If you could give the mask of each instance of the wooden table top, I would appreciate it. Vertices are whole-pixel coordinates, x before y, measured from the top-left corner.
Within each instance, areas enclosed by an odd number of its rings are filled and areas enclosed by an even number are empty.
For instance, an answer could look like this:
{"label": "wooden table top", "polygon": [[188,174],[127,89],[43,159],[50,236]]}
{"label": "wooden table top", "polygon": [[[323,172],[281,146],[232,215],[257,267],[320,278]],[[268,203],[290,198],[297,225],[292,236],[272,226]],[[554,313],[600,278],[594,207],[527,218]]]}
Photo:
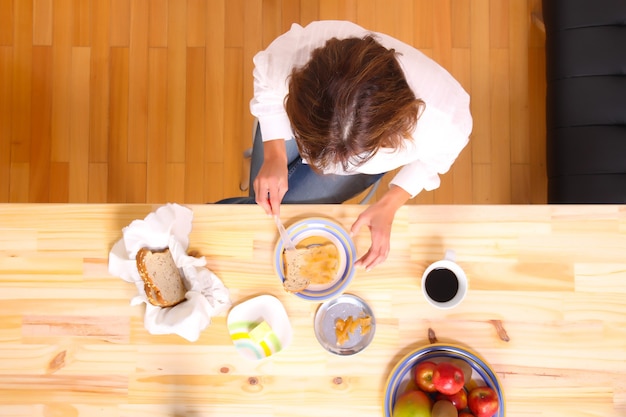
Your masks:
{"label": "wooden table top", "polygon": [[[389,372],[404,355],[429,343],[428,328],[433,329],[439,342],[468,346],[492,364],[505,391],[507,416],[626,416],[626,206],[405,206],[399,210],[393,226],[391,254],[386,262],[368,273],[359,269],[347,291],[368,301],[377,319],[376,337],[367,349],[354,356],[336,356],[324,350],[313,335],[313,316],[319,304],[285,293],[272,267],[271,256],[278,236],[274,223],[256,206],[191,205],[194,217],[189,246],[206,256],[208,267],[228,286],[233,304],[259,294],[273,294],[284,304],[293,328],[293,342],[284,352],[256,363],[242,358],[233,347],[226,325],[227,313],[219,314],[193,344],[176,335],[151,336],[143,326],[143,306],[131,307],[128,302],[136,293],[136,287],[108,273],[107,257],[113,244],[122,237],[122,228],[158,208],[152,205],[104,205],[0,204],[0,415],[5,416],[316,416],[381,416],[384,390]],[[469,278],[470,288],[464,303],[451,310],[437,310],[426,303],[420,290],[420,276],[428,264],[442,257],[445,249],[454,249]],[[302,218],[321,215],[332,218],[348,229],[364,207],[356,205],[284,206],[281,214],[286,225]],[[369,247],[369,231],[363,230],[354,239],[359,256]],[[494,324],[500,322],[509,339],[502,339]]]}

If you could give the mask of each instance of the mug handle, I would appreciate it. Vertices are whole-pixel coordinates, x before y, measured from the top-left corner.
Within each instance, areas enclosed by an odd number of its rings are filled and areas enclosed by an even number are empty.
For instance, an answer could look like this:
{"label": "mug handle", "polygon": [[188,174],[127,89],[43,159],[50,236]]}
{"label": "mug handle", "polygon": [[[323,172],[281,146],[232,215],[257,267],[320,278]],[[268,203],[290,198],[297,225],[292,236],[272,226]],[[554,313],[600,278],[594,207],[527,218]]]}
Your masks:
{"label": "mug handle", "polygon": [[447,249],[445,253],[444,259],[449,261],[454,262],[456,261],[456,253],[454,250],[450,249]]}

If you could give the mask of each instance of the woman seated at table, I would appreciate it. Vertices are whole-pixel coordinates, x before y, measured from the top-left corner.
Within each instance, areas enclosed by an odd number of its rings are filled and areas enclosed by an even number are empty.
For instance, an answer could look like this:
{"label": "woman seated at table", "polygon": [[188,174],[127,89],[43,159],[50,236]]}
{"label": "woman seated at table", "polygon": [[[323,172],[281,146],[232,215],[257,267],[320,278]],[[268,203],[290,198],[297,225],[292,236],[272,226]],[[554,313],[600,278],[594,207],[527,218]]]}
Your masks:
{"label": "woman seated at table", "polygon": [[319,21],[303,27],[296,24],[254,57],[254,95],[249,108],[260,124],[254,139],[250,176],[252,185],[249,197],[239,197],[223,200],[219,203],[257,203],[269,214],[278,216],[280,204],[341,203],[361,193],[389,171],[402,167],[393,178],[387,191],[378,201],[365,209],[352,225],[351,232],[356,235],[363,226],[368,226],[371,234],[371,248],[355,263],[369,270],[386,259],[389,253],[391,228],[396,210],[422,190],[434,190],[440,185],[439,175],[447,172],[468,141],[472,126],[468,95],[457,81],[443,68],[416,49],[385,34],[371,32],[347,21]]}

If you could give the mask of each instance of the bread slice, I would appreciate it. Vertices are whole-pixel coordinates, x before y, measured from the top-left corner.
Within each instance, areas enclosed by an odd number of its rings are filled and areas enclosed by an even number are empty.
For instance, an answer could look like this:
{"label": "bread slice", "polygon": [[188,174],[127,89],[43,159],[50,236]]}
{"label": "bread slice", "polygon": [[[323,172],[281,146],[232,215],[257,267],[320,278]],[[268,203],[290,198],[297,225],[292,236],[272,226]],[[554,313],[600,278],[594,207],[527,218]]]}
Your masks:
{"label": "bread slice", "polygon": [[288,292],[295,293],[303,291],[311,284],[309,279],[300,275],[299,273],[303,259],[301,255],[302,249],[297,249],[295,250],[284,250],[285,272],[284,289]]}
{"label": "bread slice", "polygon": [[312,284],[328,284],[334,280],[338,271],[339,266],[338,251],[336,246],[330,242],[326,244],[313,246],[302,248],[297,248],[295,251],[291,250],[285,250],[284,254],[285,266],[285,273],[284,288],[289,292],[298,292],[302,291]]}
{"label": "bread slice", "polygon": [[147,248],[141,248],[136,255],[136,260],[138,272],[144,283],[145,292],[150,303],[156,306],[163,307],[171,307],[185,300],[186,290],[182,276],[169,250],[153,251]]}
{"label": "bread slice", "polygon": [[302,260],[299,273],[302,276],[309,278],[311,284],[329,284],[336,278],[339,267],[339,253],[337,247],[331,242],[325,244],[312,246],[302,250],[301,254]]}

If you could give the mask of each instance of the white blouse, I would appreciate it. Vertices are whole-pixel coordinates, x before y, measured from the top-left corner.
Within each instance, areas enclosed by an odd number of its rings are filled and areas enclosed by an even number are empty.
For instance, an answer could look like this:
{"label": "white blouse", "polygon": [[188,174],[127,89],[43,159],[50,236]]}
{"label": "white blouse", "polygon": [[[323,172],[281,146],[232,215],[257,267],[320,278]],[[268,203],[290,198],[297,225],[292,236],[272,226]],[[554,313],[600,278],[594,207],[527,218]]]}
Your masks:
{"label": "white blouse", "polygon": [[325,173],[348,175],[359,173],[378,174],[402,167],[390,183],[407,191],[413,197],[423,189],[428,191],[438,188],[440,184],[439,174],[446,173],[467,143],[472,129],[472,119],[469,108],[469,96],[462,87],[444,68],[415,48],[385,34],[372,32],[348,21],[317,21],[303,27],[294,23],[290,30],[274,40],[267,49],[256,54],[254,58],[254,96],[250,104],[251,113],[259,120],[263,141],[278,139],[293,140],[293,132],[284,107],[284,100],[288,92],[288,78],[293,68],[302,66],[307,63],[313,50],[324,45],[328,39],[335,37],[341,39],[352,37],[363,37],[371,33],[385,47],[400,53],[397,57],[409,85],[416,96],[424,101],[426,106],[419,119],[411,139],[407,139],[403,149],[381,149],[363,165],[345,170],[339,165],[329,169]]}

